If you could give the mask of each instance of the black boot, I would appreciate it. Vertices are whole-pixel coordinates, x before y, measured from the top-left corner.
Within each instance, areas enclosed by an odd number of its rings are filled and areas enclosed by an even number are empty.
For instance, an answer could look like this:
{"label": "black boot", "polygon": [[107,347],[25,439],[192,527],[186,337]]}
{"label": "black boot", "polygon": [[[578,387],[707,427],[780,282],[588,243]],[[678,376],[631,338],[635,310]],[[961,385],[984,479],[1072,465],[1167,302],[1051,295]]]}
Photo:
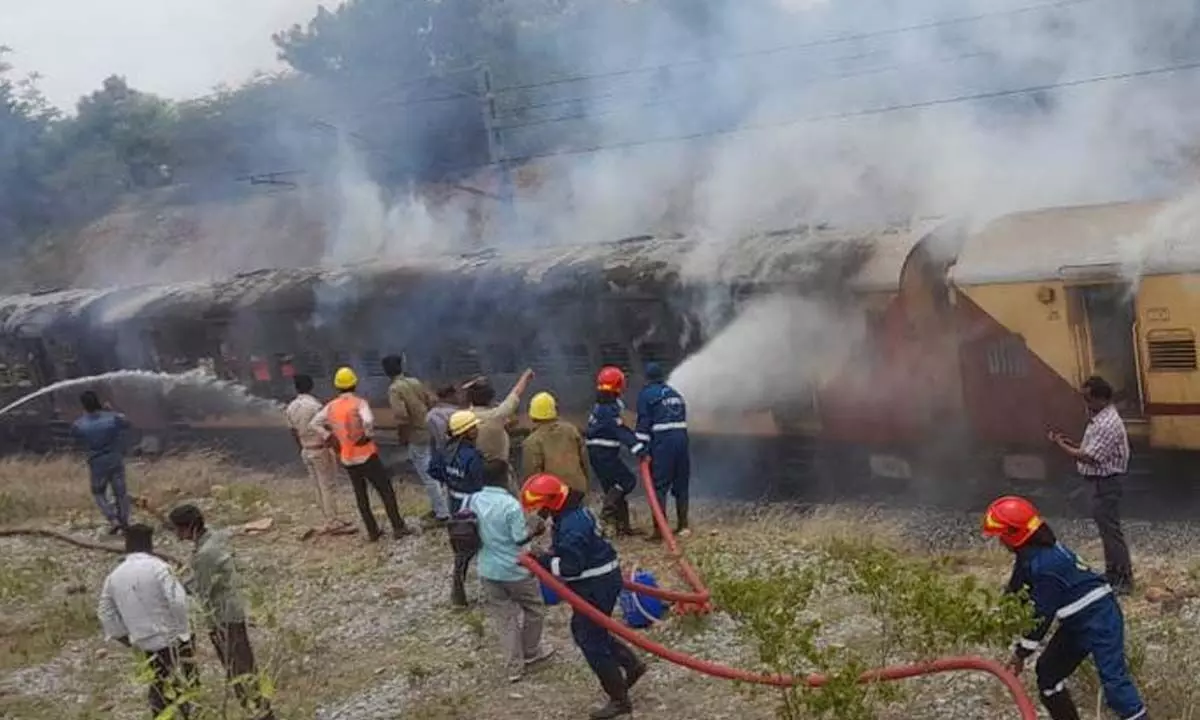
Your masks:
{"label": "black boot", "polygon": [[619,640],[614,640],[613,654],[618,663],[625,670],[625,682],[627,690],[631,690],[636,683],[644,676],[648,669],[646,664],[638,658],[629,647]]}
{"label": "black boot", "polygon": [[682,534],[689,532],[688,515],[688,500],[676,498],[676,508],[678,525],[675,529],[676,535]]}
{"label": "black boot", "polygon": [[628,697],[628,688],[619,666],[614,662],[607,664],[595,671],[604,690],[609,697],[609,702],[604,706],[592,711],[589,716],[590,720],[608,720],[632,713],[632,707]]}
{"label": "black boot", "polygon": [[1081,720],[1076,706],[1068,690],[1063,690],[1052,695],[1048,696],[1043,695],[1041,699],[1043,704],[1050,716],[1051,720]]}

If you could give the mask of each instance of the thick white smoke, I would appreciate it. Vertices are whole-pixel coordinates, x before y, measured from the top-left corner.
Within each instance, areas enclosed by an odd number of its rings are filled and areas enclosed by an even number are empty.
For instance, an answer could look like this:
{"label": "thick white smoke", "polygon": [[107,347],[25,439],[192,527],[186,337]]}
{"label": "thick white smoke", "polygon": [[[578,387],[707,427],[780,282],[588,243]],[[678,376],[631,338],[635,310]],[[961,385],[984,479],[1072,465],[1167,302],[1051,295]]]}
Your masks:
{"label": "thick white smoke", "polygon": [[672,373],[670,381],[687,399],[692,410],[704,415],[727,416],[741,412],[768,409],[811,400],[811,394],[821,381],[844,370],[853,355],[861,351],[865,330],[863,317],[851,311],[835,309],[812,300],[776,296],[749,303],[736,318],[700,352],[687,359]]}

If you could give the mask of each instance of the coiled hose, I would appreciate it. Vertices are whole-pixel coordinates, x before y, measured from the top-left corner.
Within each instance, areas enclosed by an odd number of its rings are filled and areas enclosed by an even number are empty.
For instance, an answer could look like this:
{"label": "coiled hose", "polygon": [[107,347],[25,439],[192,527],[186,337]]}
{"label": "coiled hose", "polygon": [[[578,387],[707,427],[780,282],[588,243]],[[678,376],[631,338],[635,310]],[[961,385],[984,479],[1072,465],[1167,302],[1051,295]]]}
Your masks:
{"label": "coiled hose", "polygon": [[[749,683],[779,687],[792,687],[802,684],[815,688],[823,687],[829,679],[819,674],[796,676],[757,673],[705,660],[668,648],[621,624],[580,597],[527,553],[522,553],[518,561],[575,610],[615,635],[643,650],[678,665],[714,677]],[[901,680],[907,678],[954,671],[975,671],[991,674],[1002,682],[1011,695],[1023,720],[1038,720],[1037,710],[1018,678],[999,662],[974,656],[954,656],[919,663],[884,667],[865,672],[859,679],[860,683]],[[699,576],[680,551],[662,509],[655,496],[648,461],[642,460],[640,470],[654,518],[668,550],[677,561],[684,578],[695,592],[683,593],[660,590],[626,580],[624,586],[632,591],[682,603],[695,603],[694,607],[704,610],[711,609],[710,595]]]}

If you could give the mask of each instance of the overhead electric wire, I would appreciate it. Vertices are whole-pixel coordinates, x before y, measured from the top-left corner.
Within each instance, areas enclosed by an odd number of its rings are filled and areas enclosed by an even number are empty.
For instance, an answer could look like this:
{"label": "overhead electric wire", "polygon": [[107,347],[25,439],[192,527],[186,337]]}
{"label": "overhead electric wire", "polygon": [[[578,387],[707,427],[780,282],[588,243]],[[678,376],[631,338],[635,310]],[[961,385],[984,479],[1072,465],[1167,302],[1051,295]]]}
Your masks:
{"label": "overhead electric wire", "polygon": [[672,136],[636,140],[579,148],[570,148],[511,157],[495,162],[460,168],[464,169],[492,167],[560,156],[582,155],[662,144],[682,143],[712,137],[732,136],[776,129],[797,125],[870,116],[912,110],[917,110],[960,103],[1000,98],[1096,84],[1200,69],[1200,59],[1186,63],[1023,87],[966,94],[943,98],[810,116]]}
{"label": "overhead electric wire", "polygon": [[[655,73],[678,68],[712,65],[857,41],[972,23],[997,18],[1101,2],[1108,2],[1113,0],[1052,0],[1047,2],[1013,8],[925,22],[893,28],[832,36],[796,43],[744,51],[716,57],[674,61],[655,65],[583,74],[499,87],[491,89],[492,97],[519,91],[612,78]],[[411,100],[385,101],[378,104],[392,107],[403,107],[460,100],[470,97],[485,98],[469,91],[457,91],[451,94]],[[398,86],[405,87],[428,81],[445,81],[446,76],[479,70],[483,63],[469,65],[404,80]],[[616,97],[614,93],[576,97],[505,109],[505,117],[540,107]]]}
{"label": "overhead electric wire", "polygon": [[[590,112],[577,113],[493,126],[495,130],[505,131],[551,124],[622,114],[650,108],[677,105],[679,92],[641,103],[613,107]],[[811,76],[805,79],[811,82],[794,89],[806,90],[815,85],[916,67],[942,65],[992,55],[990,51],[975,51],[946,58],[935,59],[927,62],[896,64],[833,74]],[[839,58],[834,61],[853,58]]]}
{"label": "overhead electric wire", "polygon": [[544,87],[634,75],[654,73],[681,67],[710,65],[749,58],[802,50],[818,47],[976,22],[990,19],[1093,3],[1108,0],[1052,0],[1034,5],[930,21],[896,28],[847,34],[729,54],[713,58],[701,58],[663,63],[655,65],[584,74],[511,85],[492,89],[494,95]]}

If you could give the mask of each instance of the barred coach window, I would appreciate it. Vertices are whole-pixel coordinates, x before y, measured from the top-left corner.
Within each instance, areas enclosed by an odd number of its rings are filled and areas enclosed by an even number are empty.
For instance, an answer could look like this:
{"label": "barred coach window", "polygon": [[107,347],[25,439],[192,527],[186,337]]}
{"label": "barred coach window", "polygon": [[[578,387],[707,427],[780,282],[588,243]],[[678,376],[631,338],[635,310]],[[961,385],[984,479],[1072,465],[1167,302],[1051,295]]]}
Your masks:
{"label": "barred coach window", "polygon": [[1191,329],[1172,329],[1168,330],[1152,330],[1147,335],[1147,344],[1149,359],[1149,370],[1153,372],[1188,372],[1197,370],[1197,357],[1194,333]]}

